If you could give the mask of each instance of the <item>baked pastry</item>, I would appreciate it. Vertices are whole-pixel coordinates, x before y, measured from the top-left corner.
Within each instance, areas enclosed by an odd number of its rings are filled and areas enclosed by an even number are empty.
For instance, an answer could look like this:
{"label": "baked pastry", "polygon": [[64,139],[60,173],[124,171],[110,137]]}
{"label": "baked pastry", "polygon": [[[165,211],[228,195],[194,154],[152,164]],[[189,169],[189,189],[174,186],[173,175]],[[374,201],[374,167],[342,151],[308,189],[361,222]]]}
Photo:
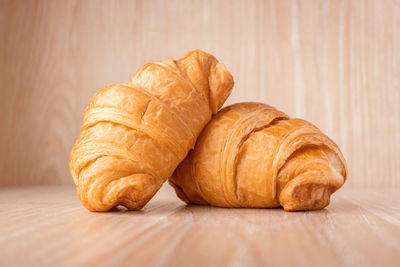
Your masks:
{"label": "baked pastry", "polygon": [[125,84],[115,84],[105,87],[92,97],[83,115],[83,125],[78,139],[70,154],[70,169],[77,189],[77,193],[84,206],[91,211],[107,211],[118,205],[122,205],[131,210],[139,210],[148,202],[193,147],[197,137],[207,123],[223,104],[230,93],[233,85],[233,78],[224,66],[211,55],[196,49],[176,61],[171,59],[145,65]]}
{"label": "baked pastry", "polygon": [[178,167],[175,171],[169,182],[175,189],[178,196],[187,203],[206,204],[222,207],[246,207],[269,208],[282,206],[286,211],[322,209],[327,206],[330,200],[330,195],[343,185],[346,179],[347,173],[345,160],[337,145],[317,128],[309,122],[299,119],[291,119],[285,114],[267,105],[259,103],[238,103],[223,109],[216,115],[200,134],[194,149]]}

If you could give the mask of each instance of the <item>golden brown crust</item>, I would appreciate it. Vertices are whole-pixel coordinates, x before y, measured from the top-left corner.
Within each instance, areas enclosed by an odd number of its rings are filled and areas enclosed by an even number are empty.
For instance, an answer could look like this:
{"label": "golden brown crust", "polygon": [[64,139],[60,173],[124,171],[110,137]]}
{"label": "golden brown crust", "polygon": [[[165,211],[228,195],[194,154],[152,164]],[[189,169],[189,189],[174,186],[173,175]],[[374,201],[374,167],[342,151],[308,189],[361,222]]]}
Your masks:
{"label": "golden brown crust", "polygon": [[115,84],[105,87],[93,96],[88,105],[83,116],[83,124],[79,138],[71,152],[70,167],[77,189],[77,193],[84,206],[93,211],[107,211],[118,205],[123,205],[132,210],[140,209],[149,201],[194,145],[197,137],[210,118],[212,113],[216,113],[229,95],[233,85],[233,78],[223,65],[212,56],[197,49],[187,54],[177,61],[170,59],[145,65],[133,76],[127,84]]}
{"label": "golden brown crust", "polygon": [[332,193],[342,186],[347,176],[346,164],[342,154],[336,144],[321,132],[317,127],[306,121],[299,119],[291,119],[285,114],[269,106],[258,103],[239,103],[223,109],[215,116],[199,136],[195,148],[178,167],[170,179],[170,183],[176,189],[178,196],[188,203],[207,204],[224,207],[274,207],[283,206],[285,210],[305,210],[320,209],[329,204],[329,198]]}

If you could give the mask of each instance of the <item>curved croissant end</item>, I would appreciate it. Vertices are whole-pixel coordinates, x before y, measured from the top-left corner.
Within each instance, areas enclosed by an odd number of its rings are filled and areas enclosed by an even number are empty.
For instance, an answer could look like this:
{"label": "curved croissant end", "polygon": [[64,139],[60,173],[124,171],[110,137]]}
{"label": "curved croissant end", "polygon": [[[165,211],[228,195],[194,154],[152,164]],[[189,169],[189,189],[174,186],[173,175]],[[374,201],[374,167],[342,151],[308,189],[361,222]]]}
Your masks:
{"label": "curved croissant end", "polygon": [[[221,106],[222,106],[231,92],[234,83],[232,75],[227,70],[224,64],[218,62],[214,56],[205,53],[200,50],[195,50],[188,53],[181,58],[178,63],[179,67],[185,72],[187,76],[195,86],[208,95],[209,102],[212,113],[216,114]],[[202,87],[201,85],[208,85],[207,88]]]}
{"label": "curved croissant end", "polygon": [[347,175],[346,164],[342,154],[336,144],[310,123],[299,119],[291,119],[285,114],[269,106],[258,103],[240,103],[225,108],[218,113],[206,127],[198,138],[195,148],[178,167],[169,181],[181,199],[188,203],[208,204],[224,207],[274,207],[283,206],[287,211],[321,209],[329,204],[330,195],[343,185]]}
{"label": "curved croissant end", "polygon": [[[127,84],[115,84],[105,87],[93,96],[85,111],[80,135],[70,155],[70,170],[77,188],[77,194],[86,208],[93,211],[107,211],[118,205],[123,205],[132,210],[139,210],[149,201],[194,145],[197,137],[210,118],[214,108],[219,109],[231,91],[233,84],[232,77],[226,69],[221,70],[219,63],[212,55],[199,51],[194,51],[177,61],[170,59],[145,65],[133,76]],[[215,78],[220,82],[212,82]]]}

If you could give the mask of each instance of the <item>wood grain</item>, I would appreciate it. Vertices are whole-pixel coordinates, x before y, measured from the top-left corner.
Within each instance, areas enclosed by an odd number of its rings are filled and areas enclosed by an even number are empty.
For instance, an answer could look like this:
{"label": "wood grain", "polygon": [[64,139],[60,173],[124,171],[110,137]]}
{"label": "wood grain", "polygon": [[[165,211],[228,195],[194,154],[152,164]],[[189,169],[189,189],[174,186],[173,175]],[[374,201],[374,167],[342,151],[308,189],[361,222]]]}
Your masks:
{"label": "wood grain", "polygon": [[91,95],[108,84],[126,81],[144,63],[171,57],[177,58],[191,49],[199,48],[214,54],[225,63],[234,75],[236,85],[228,103],[253,100],[268,103],[295,117],[302,117],[314,123],[339,144],[348,162],[350,173],[347,186],[400,186],[400,1],[347,0],[337,1],[97,1],[46,1],[0,0],[0,135],[0,185],[47,184],[72,183],[67,164],[69,153],[78,134],[83,110]]}
{"label": "wood grain", "polygon": [[43,186],[28,188],[0,188],[0,266],[7,266],[156,266],[389,266],[397,266],[400,259],[400,204],[399,191],[387,188],[380,191],[355,189],[340,191],[334,195],[331,205],[322,211],[285,213],[282,209],[228,209],[203,206],[186,206],[175,197],[168,187],[164,187],[142,212],[126,212],[122,210],[109,213],[93,213],[86,210],[80,203],[74,193],[74,188],[69,186]]}

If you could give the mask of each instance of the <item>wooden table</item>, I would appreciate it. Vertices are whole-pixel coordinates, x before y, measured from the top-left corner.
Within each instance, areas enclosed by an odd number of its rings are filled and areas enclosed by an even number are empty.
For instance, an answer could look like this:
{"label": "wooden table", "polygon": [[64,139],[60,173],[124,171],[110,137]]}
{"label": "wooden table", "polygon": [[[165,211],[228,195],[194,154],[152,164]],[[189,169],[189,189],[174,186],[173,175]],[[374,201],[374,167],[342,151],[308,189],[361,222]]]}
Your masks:
{"label": "wooden table", "polygon": [[13,188],[0,188],[0,266],[101,266],[114,265],[140,266],[153,265],[182,266],[372,266],[400,266],[400,191],[393,189],[342,189],[335,194],[329,207],[321,211],[288,213],[280,209],[227,209],[202,206],[186,206],[177,199],[169,187],[165,186],[141,212],[127,212],[122,209],[107,213],[93,213],[84,209],[77,198],[73,186],[43,186],[41,187]]}

